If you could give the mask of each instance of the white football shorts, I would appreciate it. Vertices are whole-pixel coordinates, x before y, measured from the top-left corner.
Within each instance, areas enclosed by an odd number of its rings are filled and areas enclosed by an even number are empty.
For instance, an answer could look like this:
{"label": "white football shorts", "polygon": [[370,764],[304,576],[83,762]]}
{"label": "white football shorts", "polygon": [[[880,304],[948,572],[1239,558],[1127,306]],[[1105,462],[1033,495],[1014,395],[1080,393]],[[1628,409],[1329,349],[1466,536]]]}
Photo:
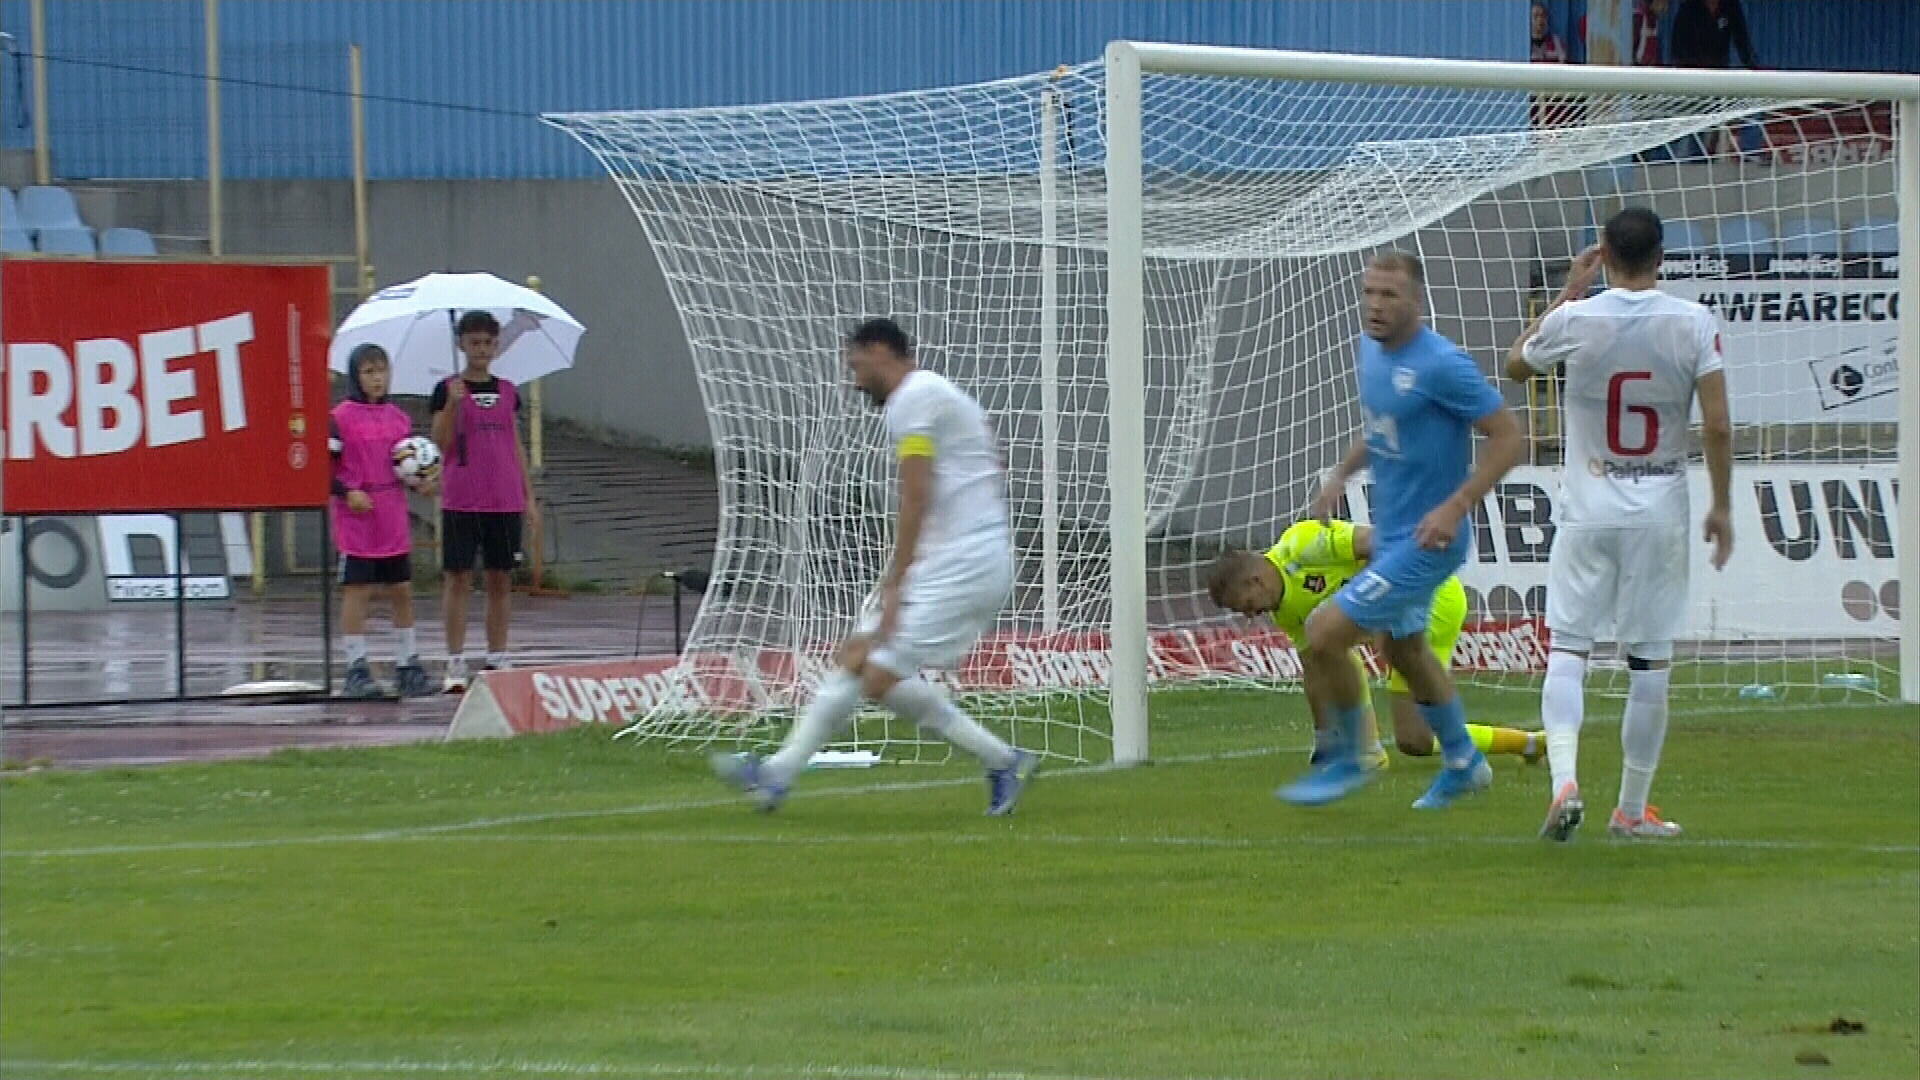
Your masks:
{"label": "white football shorts", "polygon": [[[997,533],[965,539],[915,560],[903,584],[899,622],[890,640],[877,644],[869,655],[869,661],[905,679],[924,669],[953,669],[993,624],[1010,596],[1012,583],[1012,555],[1008,535]],[[880,615],[877,591],[859,621],[858,632],[866,635],[877,628]]]}
{"label": "white football shorts", "polygon": [[1629,656],[1655,661],[1671,659],[1674,641],[1683,628],[1688,598],[1689,568],[1688,526],[1680,523],[1626,527],[1561,526],[1550,551],[1546,618],[1554,647],[1572,651],[1590,651],[1596,641],[1613,640],[1621,644]]}

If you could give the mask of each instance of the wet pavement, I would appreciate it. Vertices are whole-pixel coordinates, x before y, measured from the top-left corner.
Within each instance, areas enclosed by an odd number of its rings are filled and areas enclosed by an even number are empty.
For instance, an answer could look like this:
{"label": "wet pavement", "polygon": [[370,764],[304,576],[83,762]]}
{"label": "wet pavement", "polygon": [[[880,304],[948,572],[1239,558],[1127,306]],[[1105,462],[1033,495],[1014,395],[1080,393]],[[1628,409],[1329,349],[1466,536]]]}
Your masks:
{"label": "wet pavement", "polygon": [[[268,697],[122,704],[126,699],[170,697],[179,684],[173,610],[166,607],[89,613],[44,613],[32,615],[29,693],[36,707],[22,709],[19,640],[10,633],[0,670],[6,701],[0,758],[10,763],[126,765],[197,759],[257,756],[285,746],[321,747],[419,741],[443,733],[458,699],[438,697],[408,702],[319,701],[282,704]],[[266,679],[320,681],[322,674],[318,597],[240,601],[220,608],[193,608],[188,611],[186,683],[190,695],[217,696],[237,685]],[[517,595],[510,654],[517,667],[673,653],[675,634],[670,597],[659,595],[540,597]],[[439,679],[444,648],[437,596],[416,601],[419,649],[433,678]],[[377,677],[389,680],[394,641],[383,616],[375,614],[367,641]],[[481,639],[479,595],[471,606],[470,645]],[[686,596],[680,617],[683,633],[697,609],[697,597]],[[333,674],[337,686],[345,667],[336,657]]]}

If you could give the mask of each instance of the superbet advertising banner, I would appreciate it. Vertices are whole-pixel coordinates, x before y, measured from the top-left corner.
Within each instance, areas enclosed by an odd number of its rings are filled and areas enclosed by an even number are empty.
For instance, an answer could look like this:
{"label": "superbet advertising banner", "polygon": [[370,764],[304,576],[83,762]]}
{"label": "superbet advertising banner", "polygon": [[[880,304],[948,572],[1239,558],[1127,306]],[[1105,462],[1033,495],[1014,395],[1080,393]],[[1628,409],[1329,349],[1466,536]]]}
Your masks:
{"label": "superbet advertising banner", "polygon": [[7,260],[0,264],[0,330],[5,342],[0,398],[4,403],[5,513],[34,515],[314,507],[324,505],[329,491],[327,351],[331,328],[328,268],[313,266]]}

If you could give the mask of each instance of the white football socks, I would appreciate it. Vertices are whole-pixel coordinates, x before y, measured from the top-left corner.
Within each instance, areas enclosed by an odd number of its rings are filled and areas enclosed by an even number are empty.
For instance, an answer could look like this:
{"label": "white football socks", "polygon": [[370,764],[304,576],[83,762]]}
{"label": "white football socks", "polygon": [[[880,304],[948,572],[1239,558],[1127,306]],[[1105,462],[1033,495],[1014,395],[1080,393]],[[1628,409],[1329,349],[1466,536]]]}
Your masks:
{"label": "white football socks", "polygon": [[930,731],[935,732],[956,746],[974,755],[990,770],[1006,769],[1014,764],[1015,752],[1010,746],[963,712],[938,688],[920,677],[900,681],[884,698],[883,704],[901,716]]}
{"label": "white football socks", "polygon": [[1669,721],[1668,689],[1670,668],[1630,671],[1629,693],[1621,728],[1623,767],[1618,807],[1621,815],[1631,821],[1637,821],[1644,816],[1651,784],[1660,759]]}
{"label": "white football socks", "polygon": [[1577,761],[1579,733],[1584,719],[1584,679],[1587,662],[1585,657],[1565,651],[1550,651],[1543,683],[1541,704],[1551,775],[1552,793],[1556,796],[1568,783],[1577,783]]}
{"label": "white football socks", "polygon": [[837,669],[821,681],[812,700],[802,712],[780,750],[762,764],[770,783],[787,787],[804,770],[813,755],[829,743],[858,708],[863,698],[860,678],[842,669]]}

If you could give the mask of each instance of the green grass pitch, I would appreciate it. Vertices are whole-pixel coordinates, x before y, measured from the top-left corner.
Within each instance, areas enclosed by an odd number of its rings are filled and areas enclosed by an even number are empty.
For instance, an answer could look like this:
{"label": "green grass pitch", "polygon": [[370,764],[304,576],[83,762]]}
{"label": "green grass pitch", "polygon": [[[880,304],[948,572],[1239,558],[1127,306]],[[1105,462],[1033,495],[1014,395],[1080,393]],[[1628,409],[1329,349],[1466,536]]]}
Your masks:
{"label": "green grass pitch", "polygon": [[[1910,708],[1756,706],[1677,712],[1654,798],[1689,834],[1672,845],[1609,844],[1602,825],[1618,781],[1618,701],[1593,700],[1581,764],[1593,817],[1575,844],[1557,848],[1533,838],[1548,794],[1543,768],[1498,758],[1494,792],[1437,815],[1409,810],[1433,766],[1398,758],[1381,782],[1345,803],[1308,812],[1276,803],[1270,789],[1305,765],[1300,696],[1183,690],[1155,696],[1154,766],[1044,771],[1013,819],[984,819],[984,784],[961,764],[813,773],[780,815],[757,817],[719,791],[699,756],[610,742],[604,730],[501,743],[284,754],[258,763],[8,776],[0,790],[0,1076],[21,1077],[423,1078],[918,1077],[1703,1077],[1920,1075],[1920,724]],[[1531,726],[1532,694],[1474,692],[1473,719]]]}

